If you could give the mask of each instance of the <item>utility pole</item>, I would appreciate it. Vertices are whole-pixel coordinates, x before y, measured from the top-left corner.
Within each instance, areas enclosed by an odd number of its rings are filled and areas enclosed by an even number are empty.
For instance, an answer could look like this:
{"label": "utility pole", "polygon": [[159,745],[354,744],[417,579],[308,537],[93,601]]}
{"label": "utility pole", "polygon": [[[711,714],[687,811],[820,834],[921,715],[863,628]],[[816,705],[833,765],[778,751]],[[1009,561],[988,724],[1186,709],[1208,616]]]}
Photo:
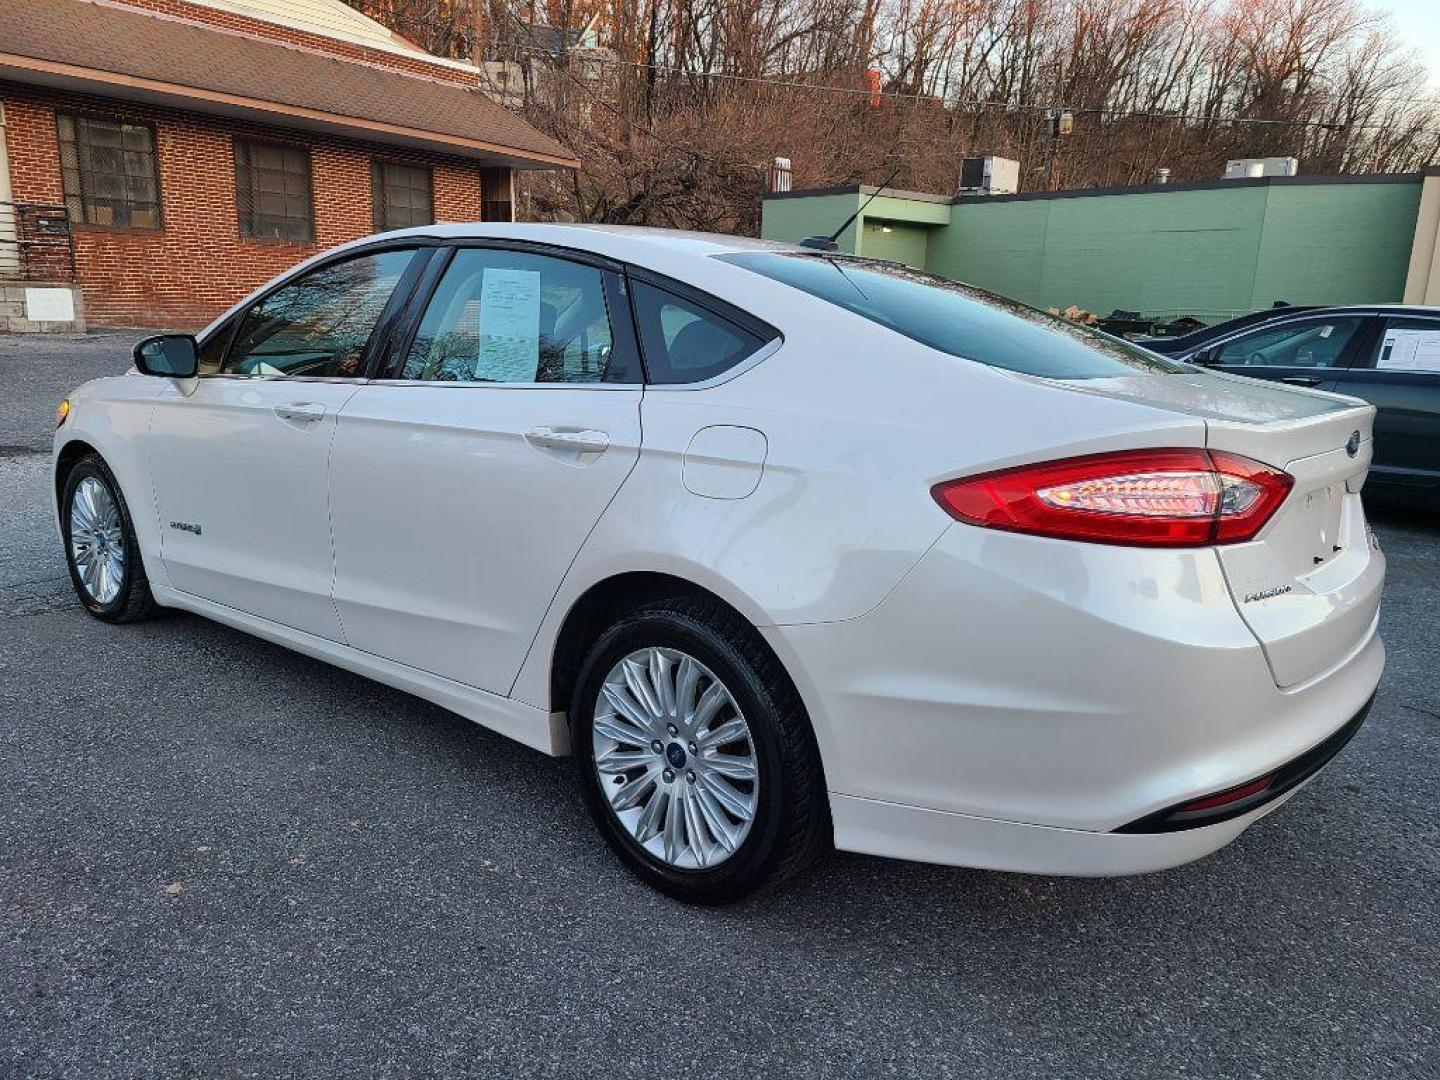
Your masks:
{"label": "utility pole", "polygon": [[488,0],[472,0],[474,39],[473,38],[472,61],[476,68],[483,72],[485,62],[488,58],[487,39],[487,8]]}
{"label": "utility pole", "polygon": [[1045,119],[1046,127],[1050,137],[1050,150],[1047,171],[1047,190],[1054,192],[1058,186],[1058,153],[1061,139],[1069,137],[1073,131],[1073,114],[1058,103],[1062,100],[1064,85],[1064,65],[1063,60],[1058,59],[1044,66],[1055,68],[1055,78],[1052,100],[1053,104],[1047,109]]}

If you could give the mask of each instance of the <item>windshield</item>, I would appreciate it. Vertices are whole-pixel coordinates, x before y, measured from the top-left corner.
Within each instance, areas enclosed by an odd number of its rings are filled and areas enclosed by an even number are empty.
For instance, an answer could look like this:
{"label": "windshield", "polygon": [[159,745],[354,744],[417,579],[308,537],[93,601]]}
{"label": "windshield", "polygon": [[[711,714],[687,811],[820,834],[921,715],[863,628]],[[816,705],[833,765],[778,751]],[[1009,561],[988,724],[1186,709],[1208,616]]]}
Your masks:
{"label": "windshield", "polygon": [[803,291],[951,355],[1008,370],[1051,379],[1072,380],[1188,371],[1188,367],[1077,323],[978,289],[894,263],[844,256],[802,253],[742,252],[716,257]]}

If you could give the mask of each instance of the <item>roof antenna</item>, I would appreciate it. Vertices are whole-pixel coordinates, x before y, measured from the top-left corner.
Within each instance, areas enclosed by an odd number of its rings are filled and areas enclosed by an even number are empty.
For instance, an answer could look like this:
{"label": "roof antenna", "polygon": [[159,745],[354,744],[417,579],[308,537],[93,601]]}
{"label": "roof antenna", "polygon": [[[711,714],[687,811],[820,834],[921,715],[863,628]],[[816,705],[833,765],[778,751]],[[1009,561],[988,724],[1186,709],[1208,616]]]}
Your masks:
{"label": "roof antenna", "polygon": [[802,247],[824,251],[839,251],[838,238],[865,210],[878,195],[889,186],[904,166],[897,166],[883,183],[875,189],[866,201],[836,230],[828,236],[820,235],[808,236],[798,243]]}

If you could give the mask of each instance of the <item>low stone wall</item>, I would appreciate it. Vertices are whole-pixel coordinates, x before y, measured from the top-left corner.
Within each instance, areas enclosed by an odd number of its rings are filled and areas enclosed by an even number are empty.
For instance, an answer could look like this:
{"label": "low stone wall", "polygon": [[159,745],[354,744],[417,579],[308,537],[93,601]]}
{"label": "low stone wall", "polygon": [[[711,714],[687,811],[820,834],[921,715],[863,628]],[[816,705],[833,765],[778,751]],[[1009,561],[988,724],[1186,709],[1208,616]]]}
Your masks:
{"label": "low stone wall", "polygon": [[0,282],[0,331],[21,332],[85,333],[83,299],[80,288],[74,285],[30,282]]}

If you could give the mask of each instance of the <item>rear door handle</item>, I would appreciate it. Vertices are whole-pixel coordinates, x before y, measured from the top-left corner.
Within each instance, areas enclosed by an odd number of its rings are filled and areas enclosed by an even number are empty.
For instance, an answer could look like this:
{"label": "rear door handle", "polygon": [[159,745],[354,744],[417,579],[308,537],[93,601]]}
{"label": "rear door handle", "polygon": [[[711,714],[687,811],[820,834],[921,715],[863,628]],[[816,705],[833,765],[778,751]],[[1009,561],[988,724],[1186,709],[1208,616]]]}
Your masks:
{"label": "rear door handle", "polygon": [[595,430],[566,430],[543,426],[530,429],[525,435],[526,440],[533,446],[547,449],[564,450],[582,453],[600,453],[609,448],[610,440],[606,432]]}
{"label": "rear door handle", "polygon": [[323,404],[302,402],[295,402],[273,406],[273,412],[280,419],[299,424],[312,424],[321,420],[325,414],[325,408]]}
{"label": "rear door handle", "polygon": [[1310,387],[1318,386],[1322,381],[1319,377],[1301,376],[1283,376],[1281,381],[1289,384]]}

